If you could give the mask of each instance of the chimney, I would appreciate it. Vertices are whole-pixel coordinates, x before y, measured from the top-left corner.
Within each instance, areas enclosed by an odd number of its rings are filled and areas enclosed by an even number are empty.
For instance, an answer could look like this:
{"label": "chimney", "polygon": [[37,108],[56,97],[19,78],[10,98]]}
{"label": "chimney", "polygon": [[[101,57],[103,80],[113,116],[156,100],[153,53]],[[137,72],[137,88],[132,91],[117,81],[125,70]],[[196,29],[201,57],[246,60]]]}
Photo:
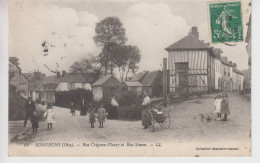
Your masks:
{"label": "chimney", "polygon": [[35,70],[34,75],[34,80],[41,80],[41,74],[38,70],[37,73]]}
{"label": "chimney", "polygon": [[233,67],[237,68],[237,64],[235,63],[233,63]]}
{"label": "chimney", "polygon": [[230,62],[228,63],[232,65],[232,61],[228,61]]}
{"label": "chimney", "polygon": [[60,72],[58,70],[57,75],[57,79],[60,78]]}
{"label": "chimney", "polygon": [[191,34],[197,38],[199,39],[199,35],[198,28],[195,26],[191,28],[191,32],[188,34]]}
{"label": "chimney", "polygon": [[64,77],[66,73],[66,71],[64,69],[62,72],[62,77]]}

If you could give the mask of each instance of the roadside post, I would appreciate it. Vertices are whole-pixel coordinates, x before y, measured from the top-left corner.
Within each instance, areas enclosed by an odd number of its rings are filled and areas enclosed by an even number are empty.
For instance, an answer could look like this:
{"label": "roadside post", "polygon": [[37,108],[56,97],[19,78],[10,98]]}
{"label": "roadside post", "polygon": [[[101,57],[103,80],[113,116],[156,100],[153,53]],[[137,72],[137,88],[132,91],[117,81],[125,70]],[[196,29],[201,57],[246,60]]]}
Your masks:
{"label": "roadside post", "polygon": [[167,107],[167,72],[168,74],[167,69],[167,58],[163,58],[163,103],[164,107]]}

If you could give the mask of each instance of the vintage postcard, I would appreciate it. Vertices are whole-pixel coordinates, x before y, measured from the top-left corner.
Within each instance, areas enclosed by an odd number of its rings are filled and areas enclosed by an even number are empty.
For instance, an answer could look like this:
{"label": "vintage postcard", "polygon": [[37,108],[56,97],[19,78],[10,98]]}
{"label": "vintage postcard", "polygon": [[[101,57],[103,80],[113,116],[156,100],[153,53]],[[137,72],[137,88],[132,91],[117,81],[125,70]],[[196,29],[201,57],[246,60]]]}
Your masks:
{"label": "vintage postcard", "polygon": [[9,156],[77,156],[88,157],[99,156],[110,157],[131,156],[150,157],[173,156],[251,156],[251,0],[184,0],[48,0],[9,0],[9,79],[8,152]]}

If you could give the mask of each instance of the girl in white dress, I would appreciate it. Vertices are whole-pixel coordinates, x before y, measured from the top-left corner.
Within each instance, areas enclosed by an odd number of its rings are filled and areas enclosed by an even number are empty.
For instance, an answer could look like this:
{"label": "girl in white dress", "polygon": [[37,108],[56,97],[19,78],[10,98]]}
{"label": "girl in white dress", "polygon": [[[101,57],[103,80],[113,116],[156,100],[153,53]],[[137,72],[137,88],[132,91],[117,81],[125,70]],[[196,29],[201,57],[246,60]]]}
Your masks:
{"label": "girl in white dress", "polygon": [[217,120],[220,120],[221,118],[221,104],[222,100],[221,95],[217,95],[217,97],[215,99],[215,111],[217,114]]}
{"label": "girl in white dress", "polygon": [[47,116],[46,120],[48,124],[47,129],[49,132],[52,128],[52,124],[55,123],[55,117],[54,119],[55,114],[53,110],[51,105],[49,105],[48,104],[47,109],[44,115],[46,118]]}

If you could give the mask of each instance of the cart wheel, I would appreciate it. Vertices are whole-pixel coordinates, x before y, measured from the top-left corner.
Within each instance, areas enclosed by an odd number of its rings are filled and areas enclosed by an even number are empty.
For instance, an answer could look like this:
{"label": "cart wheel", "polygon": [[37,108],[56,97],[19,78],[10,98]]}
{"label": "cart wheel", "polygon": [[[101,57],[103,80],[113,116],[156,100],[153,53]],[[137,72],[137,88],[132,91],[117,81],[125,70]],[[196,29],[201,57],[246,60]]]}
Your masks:
{"label": "cart wheel", "polygon": [[170,115],[168,112],[165,117],[164,122],[160,124],[162,128],[167,128],[167,130],[170,126],[171,121],[170,120]]}
{"label": "cart wheel", "polygon": [[150,122],[151,124],[152,125],[148,126],[149,131],[152,132],[153,132],[155,128],[154,124],[155,125],[154,119],[151,111],[149,110],[150,118]]}
{"label": "cart wheel", "polygon": [[154,123],[155,122],[150,122],[153,123],[149,126],[148,127],[149,131],[152,132],[153,132],[155,128]]}

